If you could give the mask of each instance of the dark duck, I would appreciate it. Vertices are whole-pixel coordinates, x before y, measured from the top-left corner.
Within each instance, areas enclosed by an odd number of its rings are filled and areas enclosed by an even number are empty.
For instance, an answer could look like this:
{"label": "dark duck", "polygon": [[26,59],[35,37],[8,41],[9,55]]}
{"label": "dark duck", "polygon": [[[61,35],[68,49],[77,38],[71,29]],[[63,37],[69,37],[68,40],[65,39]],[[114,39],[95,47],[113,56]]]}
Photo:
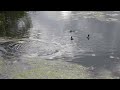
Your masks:
{"label": "dark duck", "polygon": [[88,33],[88,36],[86,37],[89,41],[90,38],[90,35]]}
{"label": "dark duck", "polygon": [[71,33],[76,31],[70,30],[70,34]]}
{"label": "dark duck", "polygon": [[72,36],[71,35],[71,40],[74,40]]}

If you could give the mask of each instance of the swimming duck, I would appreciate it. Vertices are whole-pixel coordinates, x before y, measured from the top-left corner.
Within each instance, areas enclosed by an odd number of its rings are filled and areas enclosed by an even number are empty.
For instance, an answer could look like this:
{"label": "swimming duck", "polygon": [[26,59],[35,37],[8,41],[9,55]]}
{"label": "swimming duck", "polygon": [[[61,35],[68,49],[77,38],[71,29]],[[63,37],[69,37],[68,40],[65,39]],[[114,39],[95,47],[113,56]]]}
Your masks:
{"label": "swimming duck", "polygon": [[71,35],[71,40],[74,40],[72,36]]}
{"label": "swimming duck", "polygon": [[70,34],[71,33],[76,31],[70,30]]}
{"label": "swimming duck", "polygon": [[86,37],[89,41],[90,38],[90,35],[88,33],[88,36]]}

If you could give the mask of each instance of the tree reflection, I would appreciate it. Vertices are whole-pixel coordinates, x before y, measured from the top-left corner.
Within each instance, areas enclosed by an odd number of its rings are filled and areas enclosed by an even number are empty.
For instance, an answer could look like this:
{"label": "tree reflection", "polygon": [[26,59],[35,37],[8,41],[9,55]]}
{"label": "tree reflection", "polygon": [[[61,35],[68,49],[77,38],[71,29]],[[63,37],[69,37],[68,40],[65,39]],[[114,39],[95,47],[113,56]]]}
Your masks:
{"label": "tree reflection", "polygon": [[24,11],[0,11],[0,37],[4,37],[17,38],[27,37],[28,35],[28,31],[31,26],[31,22],[29,16],[28,18],[28,14]]}

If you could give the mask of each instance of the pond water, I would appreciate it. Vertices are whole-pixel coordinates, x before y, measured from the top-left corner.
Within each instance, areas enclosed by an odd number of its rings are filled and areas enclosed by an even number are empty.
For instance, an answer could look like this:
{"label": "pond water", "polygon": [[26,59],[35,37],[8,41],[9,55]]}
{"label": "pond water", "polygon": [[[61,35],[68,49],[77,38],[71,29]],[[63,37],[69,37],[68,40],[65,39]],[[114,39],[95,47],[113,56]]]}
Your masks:
{"label": "pond water", "polygon": [[[102,78],[106,74],[110,73],[112,78],[119,78],[120,76],[120,42],[120,12],[118,11],[104,11],[99,12],[87,11],[38,11],[34,12],[30,11],[32,12],[25,12],[26,14],[15,21],[15,19],[10,19],[11,21],[9,27],[4,30],[2,31],[0,41],[0,57],[3,62],[5,62],[0,73],[0,77],[3,78],[10,78],[11,76],[11,72],[18,72],[13,70],[14,66],[17,66],[19,71],[22,71],[24,67],[25,68],[29,69],[30,66],[24,63],[23,64],[24,60],[31,58],[37,58],[45,60],[52,61],[62,60],[62,62],[64,62],[80,65],[87,68],[90,74],[89,78]],[[7,33],[6,29],[10,30]],[[89,33],[89,39],[87,38]],[[14,63],[19,62],[16,64]],[[71,39],[72,36],[72,41]],[[6,67],[7,69],[4,68]]]}

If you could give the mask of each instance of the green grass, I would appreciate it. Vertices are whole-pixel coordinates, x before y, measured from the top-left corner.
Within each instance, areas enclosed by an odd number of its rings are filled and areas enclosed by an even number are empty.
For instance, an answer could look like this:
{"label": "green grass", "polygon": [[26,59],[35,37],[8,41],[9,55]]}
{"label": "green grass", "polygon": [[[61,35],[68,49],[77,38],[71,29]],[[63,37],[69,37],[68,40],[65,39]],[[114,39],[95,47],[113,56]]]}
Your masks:
{"label": "green grass", "polygon": [[[114,77],[110,71],[106,70],[102,70],[97,77],[91,77],[91,74],[88,69],[90,69],[78,64],[74,64],[60,60],[52,60],[54,61],[48,60],[42,60],[38,58],[26,58],[28,59],[21,61],[23,62],[17,62],[11,65],[6,65],[5,62],[4,63],[1,57],[0,60],[0,74],[4,74],[2,75],[8,74],[6,75],[10,77],[8,78],[15,79],[90,79],[94,78],[95,79],[99,78],[106,79],[112,79],[116,78],[116,79],[119,77]],[[24,66],[25,67],[27,66],[30,68],[25,68],[24,70]]]}
{"label": "green grass", "polygon": [[28,62],[33,68],[29,70],[24,71],[16,74],[13,78],[26,79],[31,79],[29,78],[36,79],[48,79],[46,78],[51,79],[73,79],[82,78],[80,79],[84,78],[82,79],[86,78],[89,78],[89,76],[87,72],[87,69],[85,67],[75,64],[71,64],[66,62],[58,61],[52,61],[42,60],[36,61],[36,60],[34,61],[30,61]]}

